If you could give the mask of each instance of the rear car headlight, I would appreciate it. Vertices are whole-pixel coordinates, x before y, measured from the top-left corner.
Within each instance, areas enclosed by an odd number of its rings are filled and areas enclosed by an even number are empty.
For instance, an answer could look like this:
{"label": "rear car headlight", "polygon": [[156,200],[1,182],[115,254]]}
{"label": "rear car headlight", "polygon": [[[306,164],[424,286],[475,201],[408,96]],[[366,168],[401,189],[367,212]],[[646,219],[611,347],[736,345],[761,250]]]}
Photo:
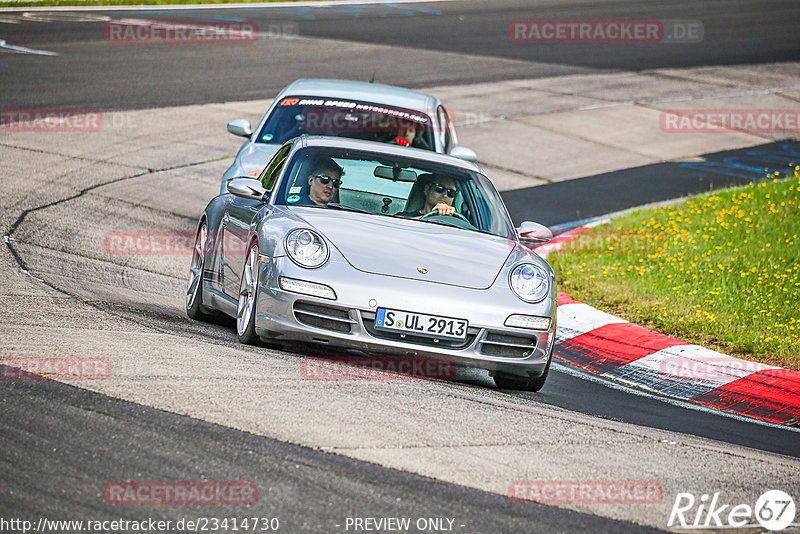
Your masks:
{"label": "rear car headlight", "polygon": [[513,269],[510,275],[510,285],[515,294],[522,300],[528,302],[538,302],[545,298],[550,292],[550,280],[547,272],[536,264],[520,264]]}
{"label": "rear car headlight", "polygon": [[322,237],[314,231],[307,229],[297,229],[292,231],[286,236],[285,245],[288,255],[294,262],[303,267],[310,268],[315,268],[324,264],[328,258],[328,246]]}

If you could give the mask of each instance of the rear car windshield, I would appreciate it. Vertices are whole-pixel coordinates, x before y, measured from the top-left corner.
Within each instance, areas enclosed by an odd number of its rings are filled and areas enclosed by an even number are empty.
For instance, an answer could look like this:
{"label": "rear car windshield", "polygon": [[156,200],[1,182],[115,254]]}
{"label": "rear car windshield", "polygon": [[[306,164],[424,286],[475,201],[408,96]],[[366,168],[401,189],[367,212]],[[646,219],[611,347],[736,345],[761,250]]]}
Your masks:
{"label": "rear car windshield", "polygon": [[256,143],[281,144],[290,139],[303,135],[316,135],[335,136],[406,145],[404,141],[398,142],[398,138],[409,139],[407,146],[431,150],[435,150],[432,121],[428,115],[422,112],[396,107],[352,100],[341,100],[296,96],[282,98],[272,112],[256,137]]}

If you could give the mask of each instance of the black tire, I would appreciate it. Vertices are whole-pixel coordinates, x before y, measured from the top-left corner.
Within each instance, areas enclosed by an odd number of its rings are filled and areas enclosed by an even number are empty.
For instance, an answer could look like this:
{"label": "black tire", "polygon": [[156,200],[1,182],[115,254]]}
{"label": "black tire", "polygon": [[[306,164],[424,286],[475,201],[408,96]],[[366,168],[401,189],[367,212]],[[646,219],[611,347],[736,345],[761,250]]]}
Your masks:
{"label": "black tire", "polygon": [[258,288],[258,242],[254,240],[249,247],[240,283],[239,298],[237,306],[237,334],[240,342],[249,345],[260,345],[260,339],[255,331],[255,312]]}
{"label": "black tire", "polygon": [[496,386],[501,389],[516,390],[522,390],[526,391],[537,392],[541,390],[545,383],[549,372],[552,355],[551,355],[541,376],[533,377],[526,377],[498,372],[493,376]]}
{"label": "black tire", "polygon": [[204,264],[207,228],[204,220],[197,232],[190,270],[185,304],[187,316],[192,319],[207,322],[211,321],[217,318],[217,314],[202,305],[202,297],[204,274]]}

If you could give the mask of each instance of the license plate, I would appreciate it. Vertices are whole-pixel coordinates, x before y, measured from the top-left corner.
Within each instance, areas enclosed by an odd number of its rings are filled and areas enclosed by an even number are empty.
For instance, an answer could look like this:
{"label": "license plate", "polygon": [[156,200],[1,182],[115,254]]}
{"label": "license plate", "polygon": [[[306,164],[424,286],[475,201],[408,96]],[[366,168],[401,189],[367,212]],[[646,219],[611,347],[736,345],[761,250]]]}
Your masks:
{"label": "license plate", "polygon": [[388,309],[378,308],[375,320],[375,328],[390,331],[436,338],[466,340],[468,321],[460,319]]}

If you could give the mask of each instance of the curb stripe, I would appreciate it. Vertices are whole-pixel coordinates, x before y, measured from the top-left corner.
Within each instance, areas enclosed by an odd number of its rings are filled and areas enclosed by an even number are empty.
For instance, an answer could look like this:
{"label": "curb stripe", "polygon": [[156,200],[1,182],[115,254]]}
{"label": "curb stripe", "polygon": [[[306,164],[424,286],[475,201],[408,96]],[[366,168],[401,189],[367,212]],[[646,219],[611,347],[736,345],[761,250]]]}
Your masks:
{"label": "curb stripe", "polygon": [[580,303],[580,302],[572,298],[561,290],[557,290],[557,302],[558,306],[566,305],[567,304]]}
{"label": "curb stripe", "polygon": [[602,311],[583,303],[575,303],[571,304],[559,305],[557,309],[557,322],[556,343],[560,343],[581,335],[585,334],[598,328],[613,323],[624,323],[624,320]]}
{"label": "curb stripe", "polygon": [[691,399],[704,405],[747,415],[772,422],[800,426],[800,376],[800,372],[783,369],[774,369],[755,373]]}
{"label": "curb stripe", "polygon": [[736,380],[750,373],[732,372],[729,366],[719,365],[720,360],[733,359],[720,353],[695,345],[684,344],[675,346],[650,354],[620,368],[607,373],[607,376],[644,386],[649,389],[687,400]]}
{"label": "curb stripe", "polygon": [[594,329],[589,332],[575,337],[565,342],[561,346],[571,352],[573,356],[564,358],[588,370],[601,374],[608,372],[657,352],[665,348],[685,343],[683,341],[653,332],[640,326],[627,323],[612,323]]}

